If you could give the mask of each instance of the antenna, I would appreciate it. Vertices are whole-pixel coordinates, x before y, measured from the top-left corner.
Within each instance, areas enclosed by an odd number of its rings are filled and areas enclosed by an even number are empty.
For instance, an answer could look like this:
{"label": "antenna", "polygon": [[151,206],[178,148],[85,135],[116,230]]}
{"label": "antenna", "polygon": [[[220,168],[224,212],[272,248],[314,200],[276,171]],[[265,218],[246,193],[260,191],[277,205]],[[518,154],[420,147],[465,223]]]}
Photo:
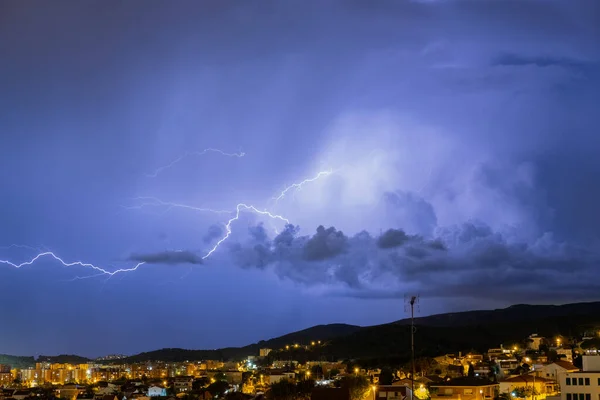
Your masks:
{"label": "antenna", "polygon": [[419,295],[412,295],[408,296],[404,295],[405,305],[405,313],[410,306],[411,324],[411,386],[411,400],[414,400],[414,389],[415,367],[415,355],[414,340],[414,336],[416,329],[414,325],[414,314],[415,304],[417,307],[417,311],[419,311]]}

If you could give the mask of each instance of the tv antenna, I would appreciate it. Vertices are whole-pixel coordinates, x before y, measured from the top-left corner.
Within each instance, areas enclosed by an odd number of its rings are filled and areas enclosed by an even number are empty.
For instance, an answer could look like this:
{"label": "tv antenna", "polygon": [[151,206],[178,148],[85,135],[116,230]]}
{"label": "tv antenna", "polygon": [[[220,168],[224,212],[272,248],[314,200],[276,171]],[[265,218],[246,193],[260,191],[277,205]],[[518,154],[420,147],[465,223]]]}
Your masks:
{"label": "tv antenna", "polygon": [[405,312],[408,311],[408,307],[410,307],[411,323],[411,373],[411,400],[414,400],[414,390],[415,368],[415,357],[414,336],[416,329],[414,325],[414,317],[415,305],[418,311],[420,310],[419,305],[419,295],[405,295],[404,298],[405,308]]}

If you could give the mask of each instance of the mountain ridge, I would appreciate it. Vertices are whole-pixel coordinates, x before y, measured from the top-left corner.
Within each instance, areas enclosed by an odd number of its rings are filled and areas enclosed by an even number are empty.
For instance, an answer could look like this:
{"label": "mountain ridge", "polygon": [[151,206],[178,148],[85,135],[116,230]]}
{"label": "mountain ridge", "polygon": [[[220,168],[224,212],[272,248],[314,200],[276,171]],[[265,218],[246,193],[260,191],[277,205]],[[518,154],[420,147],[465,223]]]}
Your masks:
{"label": "mountain ridge", "polygon": [[[600,302],[583,302],[558,305],[541,305],[519,304],[491,310],[477,310],[437,314],[415,318],[415,325],[420,328],[415,340],[420,347],[419,354],[429,356],[439,353],[473,349],[483,350],[486,346],[493,347],[503,343],[523,341],[529,334],[538,333],[546,335],[561,334],[570,334],[600,327]],[[361,326],[339,323],[318,325],[240,347],[228,347],[210,350],[201,350],[174,348],[166,348],[140,353],[118,360],[119,363],[154,361],[160,360],[168,362],[193,361],[208,359],[224,360],[239,359],[258,354],[261,347],[274,349],[272,357],[292,355],[301,359],[305,356],[315,356],[321,359],[350,358],[406,357],[410,319],[406,318],[388,323],[370,326]],[[43,356],[44,360],[50,362],[80,362],[91,359],[72,355]],[[34,362],[34,357],[15,357],[19,364]],[[8,365],[12,356],[0,355],[0,364],[4,359]],[[323,341],[321,346],[310,347],[311,341]],[[309,345],[308,349],[294,348],[294,344]],[[292,346],[289,350],[284,349],[286,345]]]}

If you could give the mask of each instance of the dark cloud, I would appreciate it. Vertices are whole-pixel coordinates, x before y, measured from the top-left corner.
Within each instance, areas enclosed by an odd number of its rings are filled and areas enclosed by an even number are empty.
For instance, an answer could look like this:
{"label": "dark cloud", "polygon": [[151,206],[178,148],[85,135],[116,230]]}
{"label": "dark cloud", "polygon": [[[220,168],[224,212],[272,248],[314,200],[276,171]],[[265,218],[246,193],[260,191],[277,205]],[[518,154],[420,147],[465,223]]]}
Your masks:
{"label": "dark cloud", "polygon": [[317,228],[317,233],[305,243],[303,251],[304,259],[311,261],[323,260],[335,257],[336,256],[343,252],[347,245],[347,237],[340,231],[338,231],[333,227],[325,229],[322,225]]}
{"label": "dark cloud", "polygon": [[202,264],[203,262],[201,257],[189,251],[167,251],[152,253],[134,253],[129,256],[129,260],[151,264],[167,264],[171,265],[180,264]]}
{"label": "dark cloud", "polygon": [[409,236],[402,230],[396,229],[389,229],[378,238],[377,243],[378,247],[385,249],[397,247],[402,245],[409,240]]}
{"label": "dark cloud", "polygon": [[212,242],[214,240],[223,236],[223,230],[221,226],[219,225],[211,225],[208,229],[207,233],[205,234],[203,238],[203,242],[207,244],[208,243]]}
{"label": "dark cloud", "polygon": [[394,297],[408,290],[417,291],[425,295],[440,297],[462,297],[499,299],[516,298],[524,300],[538,298],[540,291],[551,290],[554,298],[562,300],[577,300],[589,298],[591,285],[600,291],[600,284],[590,283],[600,262],[600,255],[593,251],[557,241],[551,233],[546,233],[529,243],[507,233],[495,231],[481,222],[471,221],[437,230],[439,235],[431,240],[407,235],[400,229],[390,229],[376,239],[366,232],[349,237],[334,228],[318,227],[316,234],[311,237],[297,235],[298,227],[289,226],[272,240],[251,246],[236,244],[233,251],[239,266],[264,268],[271,265],[279,277],[307,285],[328,285],[335,291],[345,287],[344,295],[362,297]]}

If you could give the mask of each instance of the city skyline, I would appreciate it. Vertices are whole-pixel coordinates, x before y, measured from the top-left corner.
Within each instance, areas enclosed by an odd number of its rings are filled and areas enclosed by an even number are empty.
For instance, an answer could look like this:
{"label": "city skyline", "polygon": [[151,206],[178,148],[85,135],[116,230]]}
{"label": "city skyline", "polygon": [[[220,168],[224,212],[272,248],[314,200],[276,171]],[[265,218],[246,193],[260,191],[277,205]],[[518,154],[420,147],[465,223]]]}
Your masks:
{"label": "city skyline", "polygon": [[550,304],[597,300],[596,272],[600,262],[597,204],[600,198],[596,103],[600,102],[600,58],[596,50],[598,4],[592,1],[486,1],[384,1],[373,6],[339,1],[245,4],[130,2],[119,4],[67,2],[33,5],[10,0],[0,4],[0,49],[11,62],[0,65],[0,106],[0,165],[4,194],[0,199],[0,302],[0,354],[129,354],[166,347],[205,349],[244,345],[321,324],[374,325],[404,319],[403,296],[415,294],[422,296],[421,315],[508,306],[517,303]]}

